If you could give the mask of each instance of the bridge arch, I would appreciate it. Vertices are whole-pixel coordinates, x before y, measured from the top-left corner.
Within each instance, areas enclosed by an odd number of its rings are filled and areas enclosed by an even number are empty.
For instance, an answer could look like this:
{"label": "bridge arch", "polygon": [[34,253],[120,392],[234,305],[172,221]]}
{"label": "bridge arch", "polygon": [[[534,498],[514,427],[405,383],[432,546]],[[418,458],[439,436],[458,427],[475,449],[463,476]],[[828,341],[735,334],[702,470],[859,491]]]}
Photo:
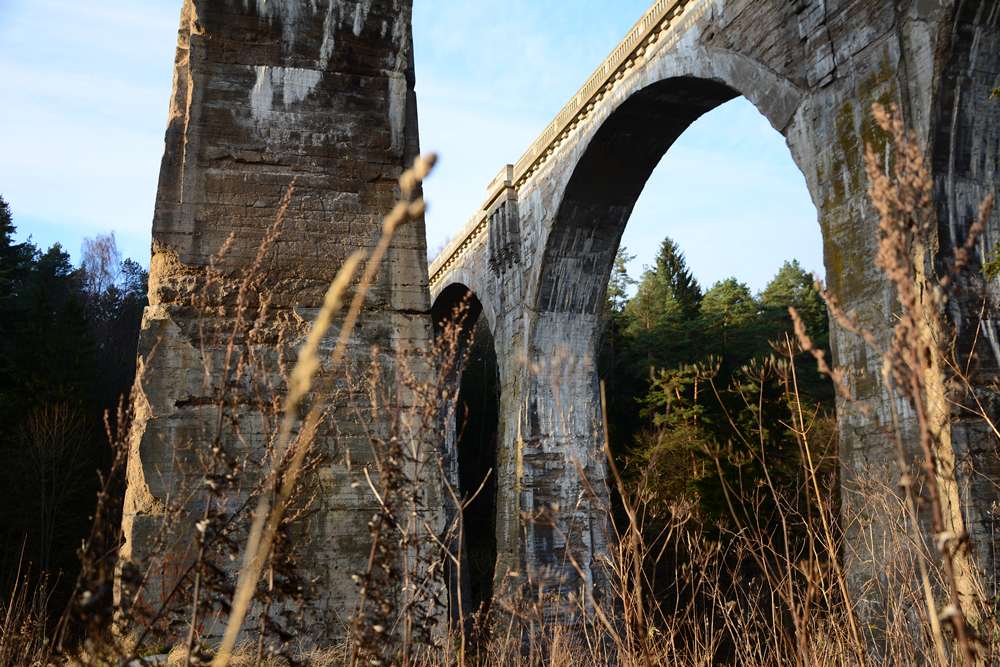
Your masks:
{"label": "bridge arch", "polygon": [[[905,122],[931,148],[933,180],[942,197],[942,250],[957,246],[971,228],[977,202],[994,187],[995,143],[977,137],[994,137],[999,106],[987,100],[999,65],[977,44],[995,44],[999,33],[979,2],[961,10],[953,3],[916,3],[907,16],[891,3],[846,2],[832,18],[823,3],[789,3],[776,0],[657,0],[513,166],[508,164],[489,185],[485,202],[430,267],[431,288],[459,279],[479,281],[485,309],[493,308],[503,389],[501,478],[516,481],[501,509],[511,517],[498,561],[512,582],[527,580],[559,595],[574,587],[586,598],[600,595],[608,550],[606,471],[595,353],[601,304],[620,235],[649,174],[676,138],[700,115],[741,94],[784,136],[792,157],[804,177],[821,226],[828,287],[844,309],[883,343],[890,339],[893,323],[894,290],[876,266],[878,217],[869,200],[864,165],[864,144],[882,141],[870,113],[873,102],[897,104]],[[847,370],[855,410],[837,410],[843,472],[872,465],[876,473],[893,457],[883,428],[895,403],[881,382],[878,356],[834,324],[829,335],[836,362]],[[996,491],[973,491],[969,504],[973,536],[996,553],[989,508]],[[979,341],[974,304],[955,304],[960,340]],[[987,222],[987,248],[997,238],[1000,210]],[[877,557],[857,560],[858,583],[873,573],[864,570]],[[990,337],[997,307],[991,295],[985,338]],[[961,442],[981,443],[980,435],[958,429]],[[996,377],[996,363],[989,361],[984,377]],[[969,469],[993,470],[990,462]]]}
{"label": "bridge arch", "polygon": [[[445,456],[450,482],[464,504],[463,508],[450,508],[451,512],[462,514],[461,531],[452,548],[461,560],[462,568],[452,568],[449,585],[452,613],[457,620],[460,607],[468,624],[474,612],[490,606],[493,595],[498,553],[498,453],[500,426],[500,383],[494,332],[482,303],[474,292],[464,284],[455,282],[448,285],[437,294],[432,307],[435,336],[457,335],[456,355],[453,381],[458,390],[454,407],[446,417],[445,436]],[[449,324],[458,326],[449,330]]]}
{"label": "bridge arch", "polygon": [[474,291],[464,284],[459,282],[452,282],[438,292],[434,297],[431,312],[435,335],[440,335],[448,323],[456,319],[456,315],[463,311],[459,322],[464,336],[468,335],[479,319],[484,310],[483,304]]}
{"label": "bridge arch", "polygon": [[[584,148],[568,170],[555,213],[546,231],[535,294],[528,296],[540,317],[546,313],[573,313],[595,321],[601,310],[614,258],[634,207],[652,173],[677,139],[701,116],[738,97],[752,99],[725,82],[692,76],[668,77],[637,89],[613,109],[588,137]],[[777,130],[781,131],[788,100],[776,109],[765,103],[766,113],[756,106]],[[793,160],[804,175],[808,173],[791,152]],[[817,196],[810,186],[810,195],[815,203]]]}
{"label": "bridge arch", "polygon": [[455,306],[466,300],[470,309],[465,321],[469,326],[474,325],[480,316],[484,317],[492,334],[496,334],[498,323],[498,315],[493,296],[483,280],[483,276],[477,276],[473,271],[457,270],[447,277],[449,279],[431,287],[432,319],[436,332],[443,323],[453,317]]}
{"label": "bridge arch", "polygon": [[[746,56],[721,49],[695,47],[688,58],[653,58],[599,110],[575,142],[576,146],[549,175],[555,184],[543,195],[555,213],[546,217],[538,249],[538,275],[525,297],[541,313],[566,311],[592,315],[600,305],[620,236],[650,175],[675,141],[696,119],[738,96],[746,98],[788,142],[792,159],[804,175],[813,203],[821,201],[807,149],[791,140],[787,134],[804,95],[794,83]],[[568,270],[584,280],[570,282],[560,277]]]}
{"label": "bridge arch", "polygon": [[[523,296],[529,313],[525,320],[530,365],[543,371],[526,374],[530,408],[523,428],[532,442],[545,443],[537,458],[559,457],[567,460],[564,486],[580,461],[590,488],[606,489],[597,362],[603,304],[613,262],[629,217],[652,172],[676,140],[696,119],[738,96],[746,97],[780,134],[789,126],[802,97],[795,86],[745,57],[717,50],[699,49],[697,58],[653,60],[593,115],[573,145],[562,150],[559,161],[528,182],[519,198],[521,218],[541,219],[533,273]],[[560,578],[573,580],[560,554],[572,548],[599,562],[607,540],[606,527],[593,518],[593,507],[567,518],[565,527],[548,536],[544,526],[530,526],[524,555],[526,562],[560,572]],[[536,488],[533,499],[535,505],[561,506],[558,488],[549,489]],[[600,566],[589,570],[593,580],[583,584],[595,594],[602,588]],[[583,545],[560,544],[558,532],[571,535],[575,532],[587,537]],[[573,360],[546,371],[546,364],[554,359]],[[792,148],[792,159],[805,175],[808,171]],[[811,198],[815,204],[817,195],[807,177]]]}

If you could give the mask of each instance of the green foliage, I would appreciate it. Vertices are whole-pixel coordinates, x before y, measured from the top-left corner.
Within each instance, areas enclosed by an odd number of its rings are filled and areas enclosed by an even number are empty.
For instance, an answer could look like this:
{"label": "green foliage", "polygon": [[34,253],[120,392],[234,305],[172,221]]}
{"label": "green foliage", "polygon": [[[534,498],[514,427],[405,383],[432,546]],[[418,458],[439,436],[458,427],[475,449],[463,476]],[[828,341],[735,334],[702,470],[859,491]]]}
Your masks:
{"label": "green foliage", "polygon": [[[813,340],[822,347],[829,341],[826,307],[812,277],[795,261],[786,262],[757,298],[735,277],[719,281],[703,294],[689,270],[677,245],[666,239],[656,265],[644,273],[635,294],[610,320],[600,354],[600,369],[607,385],[609,430],[616,455],[636,485],[642,477],[642,487],[664,508],[682,499],[694,500],[707,526],[726,519],[725,487],[740,495],[761,480],[766,461],[780,492],[792,492],[798,482],[799,463],[796,443],[789,439],[792,369],[803,410],[814,417],[832,413],[833,393],[828,381],[819,375],[810,356],[796,353],[789,306],[798,309]],[[628,285],[622,271],[615,278],[618,286]],[[795,366],[787,359],[790,343]]]}
{"label": "green foliage", "polygon": [[816,280],[801,267],[797,260],[785,263],[760,295],[761,306],[770,311],[770,315],[789,325],[788,308],[793,306],[802,317],[811,335],[820,336],[827,328],[827,310],[821,294],[817,287]]}
{"label": "green foliage", "polygon": [[1000,246],[996,246],[987,261],[983,264],[982,271],[985,277],[990,280],[1000,277]]}
{"label": "green foliage", "polygon": [[815,284],[815,280],[803,269],[797,260],[785,262],[771,281],[765,288],[761,294],[761,302],[766,306],[777,307],[794,305],[804,312],[822,312],[825,316],[825,307]]}
{"label": "green foliage", "polygon": [[612,314],[619,314],[623,312],[625,306],[629,299],[629,289],[638,282],[629,276],[627,270],[627,264],[636,257],[628,253],[627,248],[623,247],[618,248],[613,265],[607,291],[607,300],[608,312]]}
{"label": "green foliage", "polygon": [[670,294],[680,310],[682,317],[694,317],[698,312],[702,296],[701,288],[687,267],[685,259],[676,243],[668,237],[662,243],[656,262],[656,272],[665,283]]}
{"label": "green foliage", "polygon": [[678,498],[697,496],[696,482],[704,478],[709,470],[705,454],[714,447],[705,423],[713,418],[706,413],[705,404],[699,400],[709,380],[719,372],[717,360],[710,359],[702,364],[685,364],[669,371],[657,370],[652,373],[650,390],[643,399],[642,416],[651,420],[651,425],[639,434],[636,445],[630,453],[629,473],[642,475],[654,513],[666,510]]}
{"label": "green foliage", "polygon": [[627,319],[634,331],[651,331],[668,321],[679,319],[680,312],[677,304],[657,274],[653,269],[649,269],[643,275],[635,295],[626,305],[625,312]]}
{"label": "green foliage", "polygon": [[[637,449],[645,486],[660,497],[660,504],[665,505],[683,496],[694,499],[707,526],[716,526],[745,518],[731,514],[741,510],[741,499],[754,498],[758,515],[763,511],[773,512],[773,494],[756,495],[755,487],[766,479],[779,494],[794,496],[800,485],[801,464],[798,444],[791,430],[786,426],[799,406],[794,395],[790,365],[778,356],[752,359],[725,378],[718,360],[711,359],[701,364],[686,364],[674,369],[658,370],[653,375],[651,389],[644,399],[646,414],[652,417],[653,429]],[[666,468],[674,478],[684,482],[661,487],[650,483],[649,473],[667,480]],[[811,418],[815,416],[819,406],[803,406]]]}
{"label": "green foliage", "polygon": [[20,319],[19,310],[23,305],[16,298],[20,286],[24,284],[34,261],[36,250],[30,243],[15,244],[14,237],[16,230],[8,203],[0,196],[0,415],[4,414],[10,407],[9,387],[11,387],[15,373],[16,349],[13,344],[14,331]]}
{"label": "green foliage", "polygon": [[637,293],[625,307],[632,329],[650,331],[664,325],[696,317],[699,311],[702,295],[700,286],[687,267],[685,259],[675,242],[667,237],[662,243],[654,266],[646,270],[639,283]]}
{"label": "green foliage", "polygon": [[758,309],[757,304],[748,287],[734,278],[730,277],[714,284],[704,295],[701,306],[701,314],[709,321],[720,326],[729,327],[743,326],[755,317]]}

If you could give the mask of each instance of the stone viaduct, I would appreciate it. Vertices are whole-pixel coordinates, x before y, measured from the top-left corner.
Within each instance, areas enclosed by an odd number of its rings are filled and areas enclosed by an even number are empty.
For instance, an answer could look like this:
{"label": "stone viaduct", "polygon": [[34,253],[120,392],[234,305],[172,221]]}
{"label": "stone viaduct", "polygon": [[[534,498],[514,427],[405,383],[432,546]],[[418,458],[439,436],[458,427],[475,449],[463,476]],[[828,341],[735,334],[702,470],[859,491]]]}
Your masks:
{"label": "stone viaduct", "polygon": [[[464,294],[473,293],[495,340],[500,389],[495,580],[525,575],[552,587],[600,580],[608,536],[601,505],[607,496],[595,356],[601,304],[619,238],[648,175],[672,143],[696,117],[739,95],[747,97],[786,139],[792,156],[805,175],[823,233],[828,283],[841,302],[884,336],[891,324],[893,297],[873,261],[877,222],[867,199],[862,157],[864,143],[884,141],[872,127],[871,102],[896,102],[931,155],[940,212],[940,255],[963,243],[979,200],[995,188],[1000,150],[1000,104],[987,100],[1000,74],[1000,7],[992,0],[658,0],[514,166],[506,166],[489,186],[486,201],[455,241],[428,268],[423,224],[408,225],[397,235],[350,344],[350,362],[363,367],[377,348],[392,408],[407,408],[408,394],[393,383],[397,357],[430,345],[433,322]],[[181,506],[199,516],[240,505],[241,488],[219,498],[206,491],[204,466],[265,459],[274,419],[258,390],[281,388],[286,351],[296,350],[333,277],[351,250],[375,246],[382,218],[399,194],[396,179],[419,149],[409,0],[184,0],[161,174],[154,216],[149,308],[144,317],[125,503],[123,559],[148,565],[169,580],[191,555],[191,537],[166,544],[161,531],[171,507]],[[307,526],[315,545],[300,559],[324,593],[315,601],[316,637],[339,635],[355,602],[352,574],[363,570],[369,550],[368,522],[378,504],[350,472],[371,461],[370,440],[391,428],[391,411],[362,417],[369,398],[337,380],[317,449],[329,458],[317,471],[317,506]],[[839,419],[846,468],[889,457],[879,426],[888,418],[876,363],[852,336],[834,330],[835,357],[853,371],[852,390],[874,417],[841,409]],[[997,286],[973,277],[951,313],[966,351],[978,340],[975,382],[984,387],[997,376],[1000,348],[995,321]],[[990,505],[998,472],[990,435],[960,422],[954,435],[967,456],[966,510],[980,547],[992,556]],[[1000,214],[994,213],[979,249],[988,252],[1000,233]]]}
{"label": "stone viaduct", "polygon": [[[418,154],[410,0],[183,0],[163,159],[153,221],[149,300],[140,335],[140,370],[129,458],[122,557],[148,570],[153,589],[146,596],[155,607],[191,559],[196,547],[188,521],[178,530],[164,530],[178,506],[196,517],[217,515],[216,527],[239,508],[274,435],[274,413],[268,396],[282,395],[287,370],[338,269],[353,251],[373,248],[380,237],[382,219],[399,198],[398,177]],[[386,436],[393,412],[407,400],[391,391],[380,419],[361,415],[371,405],[366,394],[325,368],[317,383],[334,382],[326,425],[317,436],[316,450],[329,460],[315,475],[317,506],[309,521],[307,553],[299,555],[308,579],[314,582],[311,637],[341,637],[358,595],[352,576],[364,571],[370,548],[368,524],[379,505],[350,472],[372,462],[371,439]],[[425,349],[431,340],[425,235],[421,221],[401,228],[373,285],[349,346],[348,363],[363,372],[375,348],[385,376],[392,378],[396,359],[413,349]],[[222,493],[209,493],[205,479],[224,480],[233,469],[240,474]],[[322,346],[328,354],[337,336],[334,330]]]}
{"label": "stone viaduct", "polygon": [[[785,138],[792,157],[804,175],[821,226],[828,287],[843,306],[885,341],[892,327],[894,294],[875,264],[878,220],[868,198],[863,162],[864,145],[886,146],[870,112],[873,103],[895,103],[931,157],[940,217],[938,250],[942,259],[963,243],[982,197],[995,190],[1000,170],[1000,102],[989,99],[1000,78],[1000,5],[992,1],[883,0],[657,0],[514,165],[506,165],[488,186],[481,208],[430,266],[430,284],[436,317],[445,317],[455,302],[471,292],[495,340],[500,399],[497,492],[497,582],[509,571],[521,571],[553,586],[578,577],[567,550],[588,577],[598,577],[608,536],[592,490],[607,494],[596,355],[605,289],[624,227],[650,173],[682,132],[698,117],[736,96],[745,96]],[[835,326],[831,335],[836,362],[850,370],[852,396],[870,411],[838,406],[846,506],[860,509],[864,503],[848,486],[854,470],[878,468],[895,459],[882,427],[890,422],[888,396],[880,380],[880,361],[856,337]],[[962,499],[968,525],[985,563],[996,563],[994,504],[1000,473],[995,437],[959,419],[953,436],[962,456]],[[972,274],[951,311],[963,353],[976,352],[975,382],[983,388],[998,377],[998,289]],[[994,211],[978,249],[987,252],[1000,236],[1000,212]],[[857,563],[852,574],[865,578],[864,563]]]}

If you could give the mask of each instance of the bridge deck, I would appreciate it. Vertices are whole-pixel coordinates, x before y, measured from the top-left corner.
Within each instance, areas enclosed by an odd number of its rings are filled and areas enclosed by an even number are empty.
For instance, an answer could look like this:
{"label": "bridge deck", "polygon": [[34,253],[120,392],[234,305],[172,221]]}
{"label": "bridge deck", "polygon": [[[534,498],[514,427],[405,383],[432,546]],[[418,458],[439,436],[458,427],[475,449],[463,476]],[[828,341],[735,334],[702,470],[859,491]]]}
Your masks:
{"label": "bridge deck", "polygon": [[478,237],[486,231],[487,210],[506,187],[520,188],[570,135],[594,108],[643,57],[647,50],[679,26],[683,13],[695,0],[656,0],[618,45],[593,73],[514,165],[507,165],[489,185],[484,203],[457,235],[432,262],[429,269],[431,286],[436,285]]}

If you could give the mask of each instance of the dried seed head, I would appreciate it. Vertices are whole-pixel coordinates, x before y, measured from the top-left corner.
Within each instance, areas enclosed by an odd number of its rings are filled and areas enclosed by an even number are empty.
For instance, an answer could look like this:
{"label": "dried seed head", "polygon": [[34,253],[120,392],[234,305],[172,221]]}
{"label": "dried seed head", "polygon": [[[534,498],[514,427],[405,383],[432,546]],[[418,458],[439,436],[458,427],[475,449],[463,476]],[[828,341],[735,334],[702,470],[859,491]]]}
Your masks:
{"label": "dried seed head", "polygon": [[410,204],[407,210],[407,214],[410,219],[417,219],[423,216],[426,209],[426,205],[423,199],[418,199]]}
{"label": "dried seed head", "polygon": [[413,169],[418,179],[422,181],[429,175],[437,161],[438,157],[436,153],[428,153],[418,157],[414,162]]}

